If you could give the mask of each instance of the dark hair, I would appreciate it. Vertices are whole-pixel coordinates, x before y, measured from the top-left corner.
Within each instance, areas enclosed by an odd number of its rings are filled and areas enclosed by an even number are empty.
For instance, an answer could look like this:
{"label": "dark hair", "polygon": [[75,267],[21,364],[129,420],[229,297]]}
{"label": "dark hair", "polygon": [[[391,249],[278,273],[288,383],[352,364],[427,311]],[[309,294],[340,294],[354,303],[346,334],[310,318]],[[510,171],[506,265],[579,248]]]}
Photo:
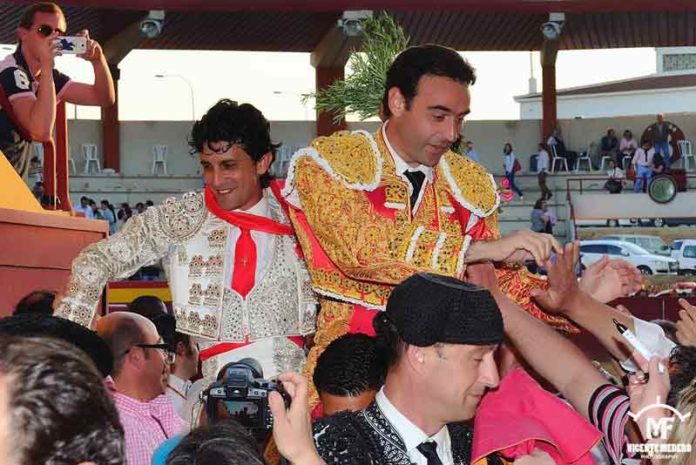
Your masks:
{"label": "dark hair", "polygon": [[176,346],[175,338],[176,330],[176,319],[173,315],[161,313],[150,316],[146,315],[143,315],[152,321],[163,341],[169,345],[174,350]]}
{"label": "dark hair", "polygon": [[152,200],[146,200],[145,205],[149,207],[154,206],[154,204]]}
{"label": "dark hair", "polygon": [[23,313],[0,319],[0,337],[12,336],[25,337],[48,337],[62,340],[71,344],[80,349],[89,356],[104,377],[108,376],[112,372],[113,360],[111,351],[105,341],[95,332],[69,320],[45,314],[33,313]]}
{"label": "dark hair", "polygon": [[377,314],[373,320],[373,324],[376,334],[375,345],[378,359],[382,366],[389,368],[395,364],[403,353],[407,345],[400,336],[396,327],[384,311]]}
{"label": "dark hair", "polygon": [[53,315],[53,303],[55,299],[55,292],[44,290],[38,290],[29,293],[21,299],[17,304],[13,314],[33,313],[37,313],[49,315]]}
{"label": "dark hair", "polygon": [[535,201],[535,203],[533,209],[537,209],[538,210],[542,208],[542,203],[547,199],[541,198],[540,198]]}
{"label": "dark hair", "polygon": [[445,77],[467,85],[472,85],[476,82],[475,69],[453,49],[433,44],[426,44],[418,46],[409,47],[397,56],[387,72],[385,88],[382,104],[384,115],[387,119],[392,115],[388,102],[388,95],[390,88],[397,87],[405,99],[408,110],[412,100],[416,95],[420,78],[427,75]]}
{"label": "dark hair", "polygon": [[99,465],[123,465],[126,461],[124,449],[124,434],[116,409],[100,375],[85,355],[67,343],[51,339],[4,336],[0,338],[0,372],[3,376],[2,387],[7,393],[9,414],[9,434],[16,463],[25,464],[60,465],[72,465],[83,462],[94,462]]}
{"label": "dark hair", "polygon": [[671,385],[669,394],[667,398],[667,403],[672,406],[676,406],[679,401],[679,396],[682,391],[692,385],[696,377],[696,347],[677,345],[672,351],[670,355],[670,369],[671,367],[670,382]]}
{"label": "dark hair", "polygon": [[[513,148],[511,143],[507,142],[506,142],[504,146],[503,152],[504,154],[508,154],[513,152]],[[510,149],[510,151],[508,153],[507,150],[508,146]]]}
{"label": "dark hair", "polygon": [[55,13],[59,14],[65,18],[64,14],[60,7],[56,4],[51,2],[42,2],[38,3],[35,3],[26,8],[23,12],[19,22],[19,27],[30,29],[33,23],[36,12],[47,13]]}
{"label": "dark hair", "polygon": [[319,357],[314,371],[313,378],[317,391],[340,396],[356,396],[366,391],[379,389],[384,381],[386,368],[378,358],[377,353],[375,338],[362,334],[346,334],[330,343],[325,350]]}
{"label": "dark hair", "polygon": [[[254,162],[258,162],[266,153],[271,153],[274,161],[276,151],[280,144],[272,144],[270,136],[270,124],[259,110],[250,104],[239,104],[228,99],[223,99],[215,103],[201,119],[194,124],[189,140],[190,151],[192,155],[202,152],[205,146],[217,142],[225,142],[241,146]],[[261,177],[261,187],[268,187],[272,177],[267,171]]]}
{"label": "dark hair", "polygon": [[210,425],[202,426],[195,429],[182,439],[175,449],[171,451],[166,460],[166,465],[265,465],[265,461],[257,449],[256,442],[249,432],[234,420],[222,420]]}
{"label": "dark hair", "polygon": [[134,313],[141,315],[151,320],[156,316],[165,315],[167,311],[163,311],[164,304],[162,300],[155,296],[146,295],[144,296],[140,296],[133,300],[128,306],[128,311]]}

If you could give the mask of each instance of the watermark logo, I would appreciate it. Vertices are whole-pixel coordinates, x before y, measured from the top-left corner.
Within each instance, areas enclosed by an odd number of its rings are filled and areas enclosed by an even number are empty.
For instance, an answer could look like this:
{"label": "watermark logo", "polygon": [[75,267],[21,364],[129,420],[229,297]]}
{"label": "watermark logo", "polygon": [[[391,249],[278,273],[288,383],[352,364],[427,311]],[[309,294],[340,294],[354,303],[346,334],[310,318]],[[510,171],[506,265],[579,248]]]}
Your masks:
{"label": "watermark logo", "polygon": [[654,442],[640,444],[634,443],[628,443],[627,448],[628,452],[634,454],[641,454],[642,458],[659,459],[670,459],[675,457],[679,453],[691,453],[692,447],[691,443],[672,443],[666,442],[670,436],[674,427],[675,420],[678,419],[682,423],[691,416],[691,412],[683,414],[675,408],[671,406],[660,402],[659,396],[656,403],[649,405],[645,407],[635,414],[629,411],[629,415],[634,421],[638,422],[643,415],[650,411],[655,409],[664,410],[671,412],[673,416],[660,416],[657,418],[648,417],[646,423],[646,441],[656,441]]}

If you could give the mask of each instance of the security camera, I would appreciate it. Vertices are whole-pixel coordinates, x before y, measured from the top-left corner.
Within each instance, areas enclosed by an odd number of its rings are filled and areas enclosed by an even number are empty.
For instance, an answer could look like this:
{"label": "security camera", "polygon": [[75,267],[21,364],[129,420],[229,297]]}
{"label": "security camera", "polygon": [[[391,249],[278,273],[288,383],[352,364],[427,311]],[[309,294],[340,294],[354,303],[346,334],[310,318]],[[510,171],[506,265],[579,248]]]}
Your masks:
{"label": "security camera", "polygon": [[550,40],[555,40],[559,38],[561,33],[562,27],[562,23],[552,22],[550,21],[542,24],[541,29],[543,35],[545,39]]}
{"label": "security camera", "polygon": [[564,25],[565,19],[565,13],[549,13],[549,21],[542,24],[541,29],[543,35],[546,40],[557,40],[560,36]]}
{"label": "security camera", "polygon": [[147,17],[140,22],[140,29],[143,36],[148,39],[153,39],[159,37],[162,32],[164,24],[165,14],[164,10],[150,10]]}
{"label": "security camera", "polygon": [[353,10],[344,12],[342,18],[338,20],[338,25],[342,30],[343,34],[348,37],[357,37],[362,35],[363,29],[362,21],[369,18],[372,18],[372,11],[368,10]]}

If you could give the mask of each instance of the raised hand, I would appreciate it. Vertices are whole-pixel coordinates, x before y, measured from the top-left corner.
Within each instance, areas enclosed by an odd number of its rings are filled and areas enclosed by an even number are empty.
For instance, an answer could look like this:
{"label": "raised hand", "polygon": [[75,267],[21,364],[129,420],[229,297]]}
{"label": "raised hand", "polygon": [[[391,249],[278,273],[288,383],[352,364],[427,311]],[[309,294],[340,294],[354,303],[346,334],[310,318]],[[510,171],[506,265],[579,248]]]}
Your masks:
{"label": "raised hand", "polygon": [[627,296],[636,292],[640,289],[643,283],[643,277],[640,272],[635,266],[628,262],[620,259],[610,261],[607,255],[598,261],[587,267],[580,281],[580,288],[585,292],[597,300],[603,303],[608,303],[618,298]]}

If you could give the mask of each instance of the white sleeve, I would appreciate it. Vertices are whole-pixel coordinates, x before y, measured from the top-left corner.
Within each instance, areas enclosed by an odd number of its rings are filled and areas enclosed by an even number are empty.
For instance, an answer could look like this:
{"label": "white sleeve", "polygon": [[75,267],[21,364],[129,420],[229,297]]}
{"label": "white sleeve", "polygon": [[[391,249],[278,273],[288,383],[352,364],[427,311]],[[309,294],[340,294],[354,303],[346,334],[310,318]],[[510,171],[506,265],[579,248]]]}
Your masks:
{"label": "white sleeve", "polygon": [[[659,325],[633,317],[635,329],[635,335],[652,354],[661,358],[667,358],[676,344],[666,337],[663,330]],[[620,362],[623,369],[628,372],[634,372],[639,369],[632,359],[630,358]]]}

